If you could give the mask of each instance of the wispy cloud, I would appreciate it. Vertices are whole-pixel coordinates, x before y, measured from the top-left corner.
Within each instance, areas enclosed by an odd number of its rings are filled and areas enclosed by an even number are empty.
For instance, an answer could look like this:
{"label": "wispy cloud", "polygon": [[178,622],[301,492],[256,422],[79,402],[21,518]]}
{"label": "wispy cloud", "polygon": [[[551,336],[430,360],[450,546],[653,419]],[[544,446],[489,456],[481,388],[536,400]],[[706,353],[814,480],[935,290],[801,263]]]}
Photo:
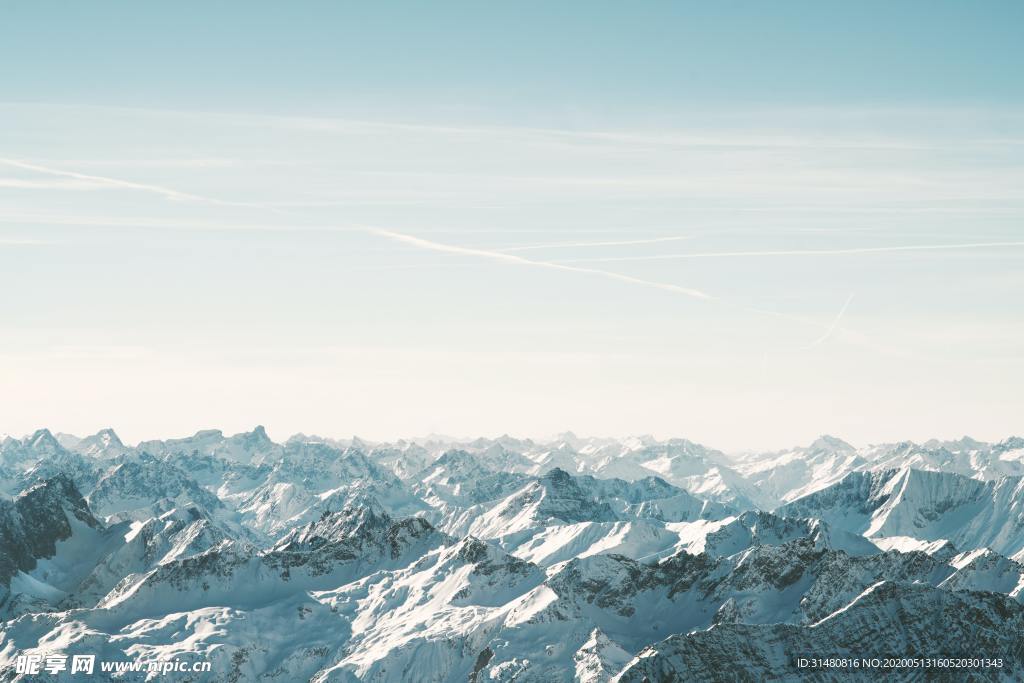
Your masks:
{"label": "wispy cloud", "polygon": [[704,252],[607,257],[597,257],[561,260],[557,263],[569,264],[573,263],[596,262],[647,261],[731,257],[811,256],[861,254],[914,251],[959,250],[1008,247],[1024,247],[1024,241],[1000,241],[950,244],[928,244],[826,249],[784,250]]}
{"label": "wispy cloud", "polygon": [[885,350],[840,327],[839,324],[852,298],[852,293],[838,315],[827,325],[812,318],[740,304],[693,288],[639,278],[611,271],[568,265],[561,263],[535,260],[497,251],[441,243],[407,234],[380,228],[368,227],[364,229],[369,233],[424,250],[476,257],[516,265],[538,267],[602,277],[608,279],[634,285],[666,291],[705,301],[714,301],[735,310],[755,315],[767,316],[795,324],[824,328],[823,334],[801,350],[813,348],[837,333],[842,334],[843,339],[854,344],[880,350]]}
{"label": "wispy cloud", "polygon": [[429,251],[477,257],[515,265],[528,266],[595,276],[626,283],[671,292],[700,300],[711,300],[716,298],[698,289],[643,279],[615,272],[530,259],[503,252],[441,243],[406,234],[379,228],[366,228],[367,232],[398,242]]}
{"label": "wispy cloud", "polygon": [[497,251],[505,253],[511,252],[560,248],[570,248],[577,247],[581,248],[638,245],[679,241],[693,239],[689,236],[668,236],[656,238],[612,241],[587,241],[565,242],[543,243],[526,245],[503,248]]}
{"label": "wispy cloud", "polygon": [[188,201],[227,206],[258,208],[263,208],[260,204],[227,201],[196,194],[180,191],[174,188],[111,177],[77,172],[10,158],[0,158],[0,164],[44,174],[71,179],[89,184],[95,188],[108,188],[133,190],[154,193],[174,201]]}
{"label": "wispy cloud", "polygon": [[71,179],[51,179],[0,178],[0,188],[26,189],[37,190],[84,190],[95,189],[104,185],[96,182]]}
{"label": "wispy cloud", "polygon": [[[237,126],[290,129],[359,134],[369,131],[428,133],[456,136],[491,136],[503,139],[518,135],[535,139],[602,141],[610,143],[648,146],[773,149],[790,148],[877,150],[955,149],[1024,144],[1021,138],[1010,134],[997,138],[984,134],[935,137],[918,132],[921,120],[970,123],[995,119],[1004,125],[1019,125],[1024,115],[1017,107],[994,112],[988,108],[946,107],[793,108],[771,107],[747,109],[724,116],[720,110],[696,112],[695,127],[687,130],[651,129],[566,128],[520,125],[452,124],[380,118],[310,116],[160,107],[133,107],[104,104],[41,104],[0,100],[0,109],[78,112],[94,115],[134,117],[162,117]],[[795,133],[793,123],[819,122],[824,119],[843,124],[838,132],[815,126],[800,125]],[[883,122],[897,126],[890,135],[877,132]]]}
{"label": "wispy cloud", "polygon": [[198,201],[207,202],[212,200],[205,197],[161,186],[96,175],[81,173],[37,164],[15,159],[0,158],[0,163],[13,167],[45,174],[69,178],[93,183],[99,186],[146,191],[159,194],[169,199]]}
{"label": "wispy cloud", "polygon": [[78,226],[149,229],[153,230],[230,232],[234,231],[249,232],[365,232],[361,227],[348,227],[341,225],[312,225],[283,222],[278,224],[247,222],[243,223],[220,220],[168,219],[157,219],[141,216],[133,217],[40,214],[34,213],[15,213],[0,212],[0,222],[8,222],[58,226]]}
{"label": "wispy cloud", "polygon": [[16,238],[8,238],[0,237],[0,246],[7,247],[19,247],[26,246],[30,247],[35,246],[46,246],[58,244],[61,242],[47,240],[42,240],[27,238],[28,239]]}
{"label": "wispy cloud", "polygon": [[42,161],[42,165],[61,167],[71,166],[78,167],[131,168],[216,168],[258,165],[282,165],[289,162],[269,161],[250,159],[242,160],[229,158],[217,157],[203,158],[199,157],[187,158],[147,158],[135,159],[122,157],[108,159],[86,158],[48,159]]}

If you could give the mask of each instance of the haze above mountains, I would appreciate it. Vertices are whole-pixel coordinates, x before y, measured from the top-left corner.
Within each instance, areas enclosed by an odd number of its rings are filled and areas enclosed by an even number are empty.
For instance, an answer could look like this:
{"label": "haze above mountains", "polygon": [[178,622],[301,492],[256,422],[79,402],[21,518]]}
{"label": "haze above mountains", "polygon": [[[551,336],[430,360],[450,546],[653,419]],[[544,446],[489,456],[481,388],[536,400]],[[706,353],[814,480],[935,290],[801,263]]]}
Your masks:
{"label": "haze above mountains", "polygon": [[737,670],[755,679],[801,680],[790,658],[797,653],[867,656],[977,655],[1004,658],[1005,667],[974,672],[983,680],[1015,680],[1024,661],[1019,635],[1024,619],[1024,439],[905,442],[858,448],[829,435],[804,446],[771,453],[731,455],[685,440],[579,438],[569,433],[547,442],[509,437],[463,441],[432,439],[383,443],[296,436],[277,444],[259,427],[233,436],[212,429],[187,437],[125,445],[111,429],[83,438],[42,430],[0,444],[0,559],[0,666],[27,652],[93,654],[110,659],[188,658],[213,662],[213,672],[182,680],[481,681],[735,680]]}

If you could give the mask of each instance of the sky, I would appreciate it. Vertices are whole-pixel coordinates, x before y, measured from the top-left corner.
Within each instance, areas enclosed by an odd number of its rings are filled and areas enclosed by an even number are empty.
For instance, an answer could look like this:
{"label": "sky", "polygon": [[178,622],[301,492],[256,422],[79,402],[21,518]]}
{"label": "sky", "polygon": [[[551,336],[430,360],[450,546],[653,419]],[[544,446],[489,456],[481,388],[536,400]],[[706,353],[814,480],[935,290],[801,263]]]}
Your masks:
{"label": "sky", "polygon": [[1018,38],[1024,10],[1020,2],[909,2],[385,3],[301,2],[58,3],[5,2],[0,24],[0,433],[22,435],[42,426],[83,435],[111,425],[127,441],[185,435],[206,427],[238,432],[262,423],[275,439],[299,432],[384,440],[428,434],[548,436],[568,429],[582,435],[685,437],[727,450],[783,448],[829,433],[858,444],[963,436],[996,441],[1024,430],[1024,42]]}

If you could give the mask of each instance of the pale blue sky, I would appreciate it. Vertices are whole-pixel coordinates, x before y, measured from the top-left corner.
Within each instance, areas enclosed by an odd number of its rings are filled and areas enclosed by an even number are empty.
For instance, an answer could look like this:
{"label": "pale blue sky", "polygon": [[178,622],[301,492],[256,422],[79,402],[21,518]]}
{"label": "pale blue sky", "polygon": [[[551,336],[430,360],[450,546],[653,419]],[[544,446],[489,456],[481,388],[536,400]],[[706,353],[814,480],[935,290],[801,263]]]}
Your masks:
{"label": "pale blue sky", "polygon": [[0,359],[0,432],[20,434],[41,426],[86,433],[111,424],[129,440],[264,423],[276,438],[300,431],[383,439],[427,433],[543,435],[566,429],[589,434],[684,436],[725,448],[782,447],[828,431],[856,442],[969,435],[993,440],[1022,430],[1024,369],[1024,116],[1020,3],[589,3],[445,4],[247,3],[24,3],[5,4],[0,21]]}

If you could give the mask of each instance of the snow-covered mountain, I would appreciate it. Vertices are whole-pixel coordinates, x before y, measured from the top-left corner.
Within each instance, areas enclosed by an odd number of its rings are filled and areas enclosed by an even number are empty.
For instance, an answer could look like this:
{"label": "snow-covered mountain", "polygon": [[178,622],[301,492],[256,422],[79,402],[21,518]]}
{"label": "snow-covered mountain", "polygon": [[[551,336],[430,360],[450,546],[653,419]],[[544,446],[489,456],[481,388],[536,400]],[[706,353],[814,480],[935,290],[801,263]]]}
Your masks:
{"label": "snow-covered mountain", "polygon": [[[708,630],[675,635],[640,652],[614,680],[624,683],[655,681],[705,681],[726,683],[737,680],[768,680],[792,683],[810,680],[837,681],[916,680],[967,680],[1020,681],[1019,654],[1004,658],[1003,653],[1020,653],[1019,632],[1024,626],[1024,610],[1018,603],[996,593],[955,593],[922,586],[881,581],[865,590],[844,608],[815,623],[806,625],[725,623]],[[915,663],[898,669],[884,666],[887,661],[896,658],[916,660],[933,657],[940,652],[944,658],[990,658],[999,664],[977,666],[971,671],[946,668],[927,670]],[[879,666],[856,667],[852,664],[825,669],[797,668],[797,657],[826,657],[862,661],[880,660]]]}
{"label": "snow-covered mountain", "polygon": [[780,514],[823,519],[833,526],[872,538],[908,537],[928,541],[949,540],[955,547],[966,549],[989,547],[1003,554],[1016,557],[1024,555],[1024,477],[1011,477],[982,481],[957,474],[903,468],[878,472],[853,472],[837,483],[778,508]]}
{"label": "snow-covered mountain", "polygon": [[831,436],[821,436],[807,447],[797,447],[771,454],[749,454],[738,461],[735,468],[775,501],[786,502],[833,483],[850,471],[863,467],[868,463],[851,444]]}
{"label": "snow-covered mountain", "polygon": [[[277,444],[259,427],[236,436],[209,429],[190,437],[126,445],[111,429],[83,438],[44,431],[0,442],[0,590],[0,680],[20,680],[12,666],[18,654],[93,654],[102,659],[179,659],[210,662],[213,671],[183,677],[184,681],[468,681],[868,680],[865,672],[800,671],[792,659],[800,653],[856,657],[985,656],[1003,659],[1003,667],[969,672],[980,680],[1019,680],[1024,673],[1021,643],[1024,572],[1024,442],[1014,437],[992,445],[972,440],[856,447],[831,436],[779,452],[731,456],[686,440],[582,438],[567,432],[548,442],[503,437],[462,441],[437,437],[389,443],[296,436]],[[887,671],[893,680],[920,680],[920,669]],[[144,680],[146,675],[124,673],[115,680]]]}

